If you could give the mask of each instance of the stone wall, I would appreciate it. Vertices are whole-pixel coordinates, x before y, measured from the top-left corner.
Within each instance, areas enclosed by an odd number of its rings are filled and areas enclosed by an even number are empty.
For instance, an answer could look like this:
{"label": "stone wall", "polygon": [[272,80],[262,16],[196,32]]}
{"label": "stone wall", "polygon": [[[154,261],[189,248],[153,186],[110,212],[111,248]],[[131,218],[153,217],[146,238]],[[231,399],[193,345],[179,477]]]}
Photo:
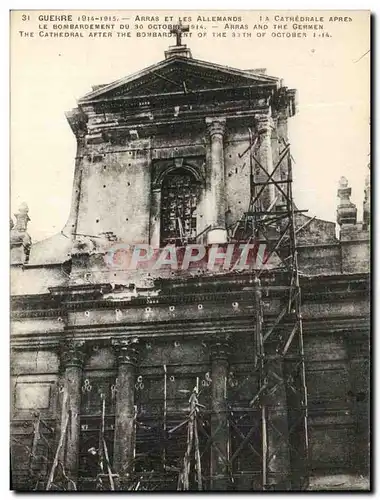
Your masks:
{"label": "stone wall", "polygon": [[[210,344],[215,335],[228,334],[230,346],[226,371],[228,399],[237,415],[248,406],[257,389],[257,377],[253,369],[253,303],[248,291],[242,292],[243,283],[233,292],[227,283],[219,289],[226,291],[218,295],[210,293],[211,282],[195,295],[189,284],[177,284],[182,291],[174,294],[165,288],[167,294],[150,303],[139,299],[113,304],[98,297],[60,306],[63,319],[56,313],[35,318],[25,317],[20,322],[21,330],[14,321],[12,365],[12,433],[26,446],[32,446],[34,412],[38,410],[56,431],[50,439],[55,443],[59,432],[60,414],[59,386],[63,383],[63,366],[60,361],[59,354],[63,339],[75,338],[97,348],[86,349],[81,385],[87,380],[94,389],[107,381],[108,392],[118,376],[118,362],[112,339],[136,337],[140,339],[134,379],[134,398],[141,422],[162,421],[164,394],[164,366],[167,371],[167,424],[173,427],[187,415],[189,393],[198,381],[202,390],[200,401],[209,410],[211,405],[212,387],[209,382],[213,369]],[[304,285],[304,335],[306,370],[309,405],[309,440],[312,474],[336,471],[365,471],[368,464],[369,333],[367,284],[365,276],[350,277],[310,278]],[[25,484],[30,465],[21,447],[16,443],[13,456],[15,485]],[[83,393],[81,422],[83,439],[91,433],[91,425],[98,425],[86,415],[99,414],[100,407],[94,398],[88,408]],[[265,320],[269,325],[280,309],[280,301],[263,287]],[[252,449],[243,449],[236,473],[252,473],[249,463],[259,476],[260,464],[253,461]],[[174,439],[170,446],[171,460],[177,460],[183,450],[184,437],[179,433],[178,442]],[[141,429],[138,433],[138,448],[142,453],[151,436]],[[114,436],[115,422],[111,404],[108,419],[110,444]],[[239,488],[250,488],[252,484],[245,474],[239,478]],[[246,434],[255,422],[242,419],[241,433]],[[240,440],[232,435],[235,451]],[[259,433],[253,441],[260,450]],[[211,456],[207,452],[205,465],[210,464]],[[211,425],[209,418],[205,415],[206,425]],[[169,302],[175,295],[179,300]]]}

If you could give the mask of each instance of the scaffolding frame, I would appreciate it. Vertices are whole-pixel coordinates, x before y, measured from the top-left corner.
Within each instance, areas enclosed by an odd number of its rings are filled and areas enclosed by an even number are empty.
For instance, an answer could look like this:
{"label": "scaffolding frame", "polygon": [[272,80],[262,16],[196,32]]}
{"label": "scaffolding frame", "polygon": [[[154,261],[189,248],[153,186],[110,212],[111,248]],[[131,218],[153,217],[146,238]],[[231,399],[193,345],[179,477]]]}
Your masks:
{"label": "scaffolding frame", "polygon": [[[258,132],[254,136],[249,128],[249,146],[241,157],[249,151],[250,161],[250,200],[249,207],[242,220],[244,239],[265,242],[269,251],[261,269],[254,270],[254,286],[255,320],[253,341],[255,354],[254,367],[259,376],[259,388],[251,401],[250,406],[261,410],[262,479],[261,484],[262,490],[283,489],[304,490],[308,485],[309,463],[308,434],[308,409],[302,323],[302,299],[298,261],[297,243],[296,214],[306,212],[295,208],[292,189],[293,177],[292,167],[293,161],[289,143],[282,139],[283,149],[279,153],[278,161],[270,172],[261,164],[255,153],[255,148],[261,143]],[[285,292],[284,303],[272,325],[265,325],[264,320],[261,285],[260,278],[265,271],[265,265],[274,254],[281,265],[269,272],[279,275],[278,291]],[[288,454],[290,467],[286,479],[282,472],[273,467],[273,460],[285,450]],[[263,197],[266,191],[272,188],[274,192],[274,198],[267,208],[263,203]],[[282,416],[277,409],[276,394],[282,390],[283,394],[280,398],[285,399],[285,407],[281,409]],[[285,419],[285,425],[281,428],[273,423]],[[284,162],[286,175],[279,179],[280,170],[284,171]],[[261,176],[254,173],[254,165]],[[276,290],[276,285],[271,285],[272,290]]]}
{"label": "scaffolding frame", "polygon": [[[36,491],[40,489],[39,486],[45,484],[45,473],[41,470],[43,465],[38,469],[35,468],[35,461],[40,461],[48,468],[50,464],[49,458],[52,452],[52,445],[43,431],[48,431],[48,437],[55,437],[55,430],[43,419],[42,419],[39,411],[32,411],[33,423],[32,442],[31,446],[25,445],[15,436],[11,436],[11,443],[22,447],[27,453],[29,457],[28,466],[28,476],[31,491]],[[41,444],[45,447],[45,451],[41,454],[38,449]]]}

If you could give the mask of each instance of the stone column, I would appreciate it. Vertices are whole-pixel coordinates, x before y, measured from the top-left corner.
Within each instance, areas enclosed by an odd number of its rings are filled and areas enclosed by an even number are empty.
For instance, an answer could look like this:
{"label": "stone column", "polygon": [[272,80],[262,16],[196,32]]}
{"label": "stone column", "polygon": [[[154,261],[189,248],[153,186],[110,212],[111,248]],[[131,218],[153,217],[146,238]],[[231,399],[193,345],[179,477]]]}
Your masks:
{"label": "stone column", "polygon": [[135,454],[135,408],[134,404],[135,388],[135,369],[137,361],[137,339],[116,339],[112,342],[116,352],[118,366],[116,392],[115,428],[114,441],[114,455],[113,466],[115,473],[124,472],[120,478],[121,488],[127,479],[127,475],[133,468],[133,464],[130,469],[127,464],[132,464]]}
{"label": "stone column", "polygon": [[226,119],[221,117],[206,118],[207,129],[210,139],[208,154],[209,163],[208,166],[209,170],[208,175],[209,179],[208,186],[208,191],[206,194],[206,203],[208,220],[212,228],[208,233],[208,243],[225,243],[227,240],[227,236],[225,216],[226,209],[225,174],[224,157],[223,138],[225,130]]}
{"label": "stone column", "polygon": [[66,447],[64,457],[66,475],[76,482],[78,478],[80,425],[81,393],[81,389],[85,349],[84,350],[85,342],[73,340],[65,344],[62,354],[62,362],[64,369],[64,391],[61,426],[63,426],[67,417],[67,412],[69,412],[68,426],[66,436]]}
{"label": "stone column", "polygon": [[[258,160],[269,175],[273,172],[274,167],[273,162],[272,142],[271,138],[272,134],[273,121],[271,117],[267,115],[257,115],[256,117],[257,126],[257,130],[259,134],[259,149]],[[262,210],[268,210],[274,200],[276,195],[280,193],[274,184],[269,184],[264,190],[261,197],[263,203]],[[258,165],[254,166],[256,172],[255,179],[259,182],[264,182],[269,178]],[[275,181],[279,178],[279,169],[274,176]]]}
{"label": "stone column", "polygon": [[212,439],[211,452],[210,474],[211,478],[211,490],[222,491],[227,489],[229,483],[227,461],[229,458],[229,432],[227,400],[228,355],[229,353],[229,345],[227,336],[213,339],[210,344],[212,389],[211,394],[211,435]]}

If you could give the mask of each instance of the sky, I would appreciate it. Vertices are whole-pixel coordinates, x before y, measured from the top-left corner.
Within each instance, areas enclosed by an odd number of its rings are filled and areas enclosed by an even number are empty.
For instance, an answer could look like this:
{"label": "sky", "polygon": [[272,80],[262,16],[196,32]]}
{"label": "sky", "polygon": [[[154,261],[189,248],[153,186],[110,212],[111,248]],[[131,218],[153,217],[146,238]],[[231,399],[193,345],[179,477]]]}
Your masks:
{"label": "sky", "polygon": [[[352,22],[325,23],[330,37],[284,38],[280,37],[212,38],[211,23],[207,23],[207,36],[203,38],[192,37],[186,40],[194,58],[242,69],[266,68],[269,75],[284,78],[284,85],[298,90],[298,112],[289,122],[289,137],[294,160],[294,198],[299,209],[309,209],[309,215],[332,221],[336,220],[337,190],[340,177],[346,176],[352,189],[352,201],[356,204],[361,218],[364,184],[368,169],[370,144],[369,134],[370,82],[369,63],[369,21],[367,12],[350,12]],[[58,233],[63,227],[69,214],[76,148],[75,139],[65,117],[65,112],[76,106],[76,101],[97,84],[108,83],[142,69],[163,59],[164,52],[173,41],[165,38],[104,38],[98,39],[30,38],[20,37],[19,31],[26,28],[20,17],[21,13],[13,13],[11,29],[11,214],[15,213],[22,202],[28,203],[31,221],[28,230],[34,242]],[[127,12],[131,19],[137,14],[185,16],[214,15],[222,12]],[[265,11],[238,12],[250,26],[258,22],[259,15],[265,15]],[[38,34],[37,12],[28,26]],[[323,12],[309,12],[300,15],[322,15]],[[275,14],[295,15],[271,11],[271,20]]]}

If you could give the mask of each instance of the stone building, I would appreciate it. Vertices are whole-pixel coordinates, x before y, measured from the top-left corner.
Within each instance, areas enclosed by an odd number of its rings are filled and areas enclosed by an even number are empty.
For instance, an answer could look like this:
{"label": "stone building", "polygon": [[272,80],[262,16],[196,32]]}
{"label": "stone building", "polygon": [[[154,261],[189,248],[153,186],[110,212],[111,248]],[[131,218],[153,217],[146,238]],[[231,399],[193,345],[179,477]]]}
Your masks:
{"label": "stone building", "polygon": [[[185,44],[168,48],[163,61],[111,84],[95,86],[66,117],[77,141],[71,208],[67,224],[58,235],[32,244],[27,232],[28,208],[22,205],[11,224],[11,286],[12,320],[11,343],[11,430],[12,484],[15,489],[59,488],[64,483],[66,489],[129,488],[138,481],[141,489],[176,489],[188,443],[189,396],[196,394],[198,405],[198,434],[203,489],[249,490],[262,488],[263,438],[258,425],[260,408],[251,404],[259,389],[253,335],[257,310],[252,270],[211,269],[195,265],[183,270],[172,266],[130,267],[136,247],[142,264],[149,250],[172,244],[185,249],[191,244],[202,244],[206,248],[244,240],[239,234],[251,200],[249,159],[253,133],[260,137],[253,147],[259,163],[272,173],[288,141],[287,122],[296,112],[296,92],[284,86],[280,78],[267,76],[264,70],[240,70],[194,59]],[[331,474],[368,474],[369,382],[369,183],[366,187],[362,222],[358,222],[347,179],[342,178],[338,190],[339,204],[337,209],[338,237],[335,224],[297,212],[296,217],[306,375],[309,458],[306,471],[311,478]],[[275,454],[273,440],[268,443],[269,478],[265,487],[276,489],[297,488],[297,463],[291,442]],[[281,285],[281,275],[269,266],[260,279],[264,325],[273,325],[285,300]],[[275,192],[275,185],[268,184],[262,189],[262,209],[280,210],[283,200]],[[273,398],[280,409],[289,405],[289,397],[280,393]],[[288,181],[286,168],[276,170],[276,180]],[[199,488],[199,481],[191,475],[189,488]],[[289,421],[282,421],[287,433],[291,431]],[[252,172],[260,182],[260,169]],[[199,471],[190,460],[191,470]]]}

